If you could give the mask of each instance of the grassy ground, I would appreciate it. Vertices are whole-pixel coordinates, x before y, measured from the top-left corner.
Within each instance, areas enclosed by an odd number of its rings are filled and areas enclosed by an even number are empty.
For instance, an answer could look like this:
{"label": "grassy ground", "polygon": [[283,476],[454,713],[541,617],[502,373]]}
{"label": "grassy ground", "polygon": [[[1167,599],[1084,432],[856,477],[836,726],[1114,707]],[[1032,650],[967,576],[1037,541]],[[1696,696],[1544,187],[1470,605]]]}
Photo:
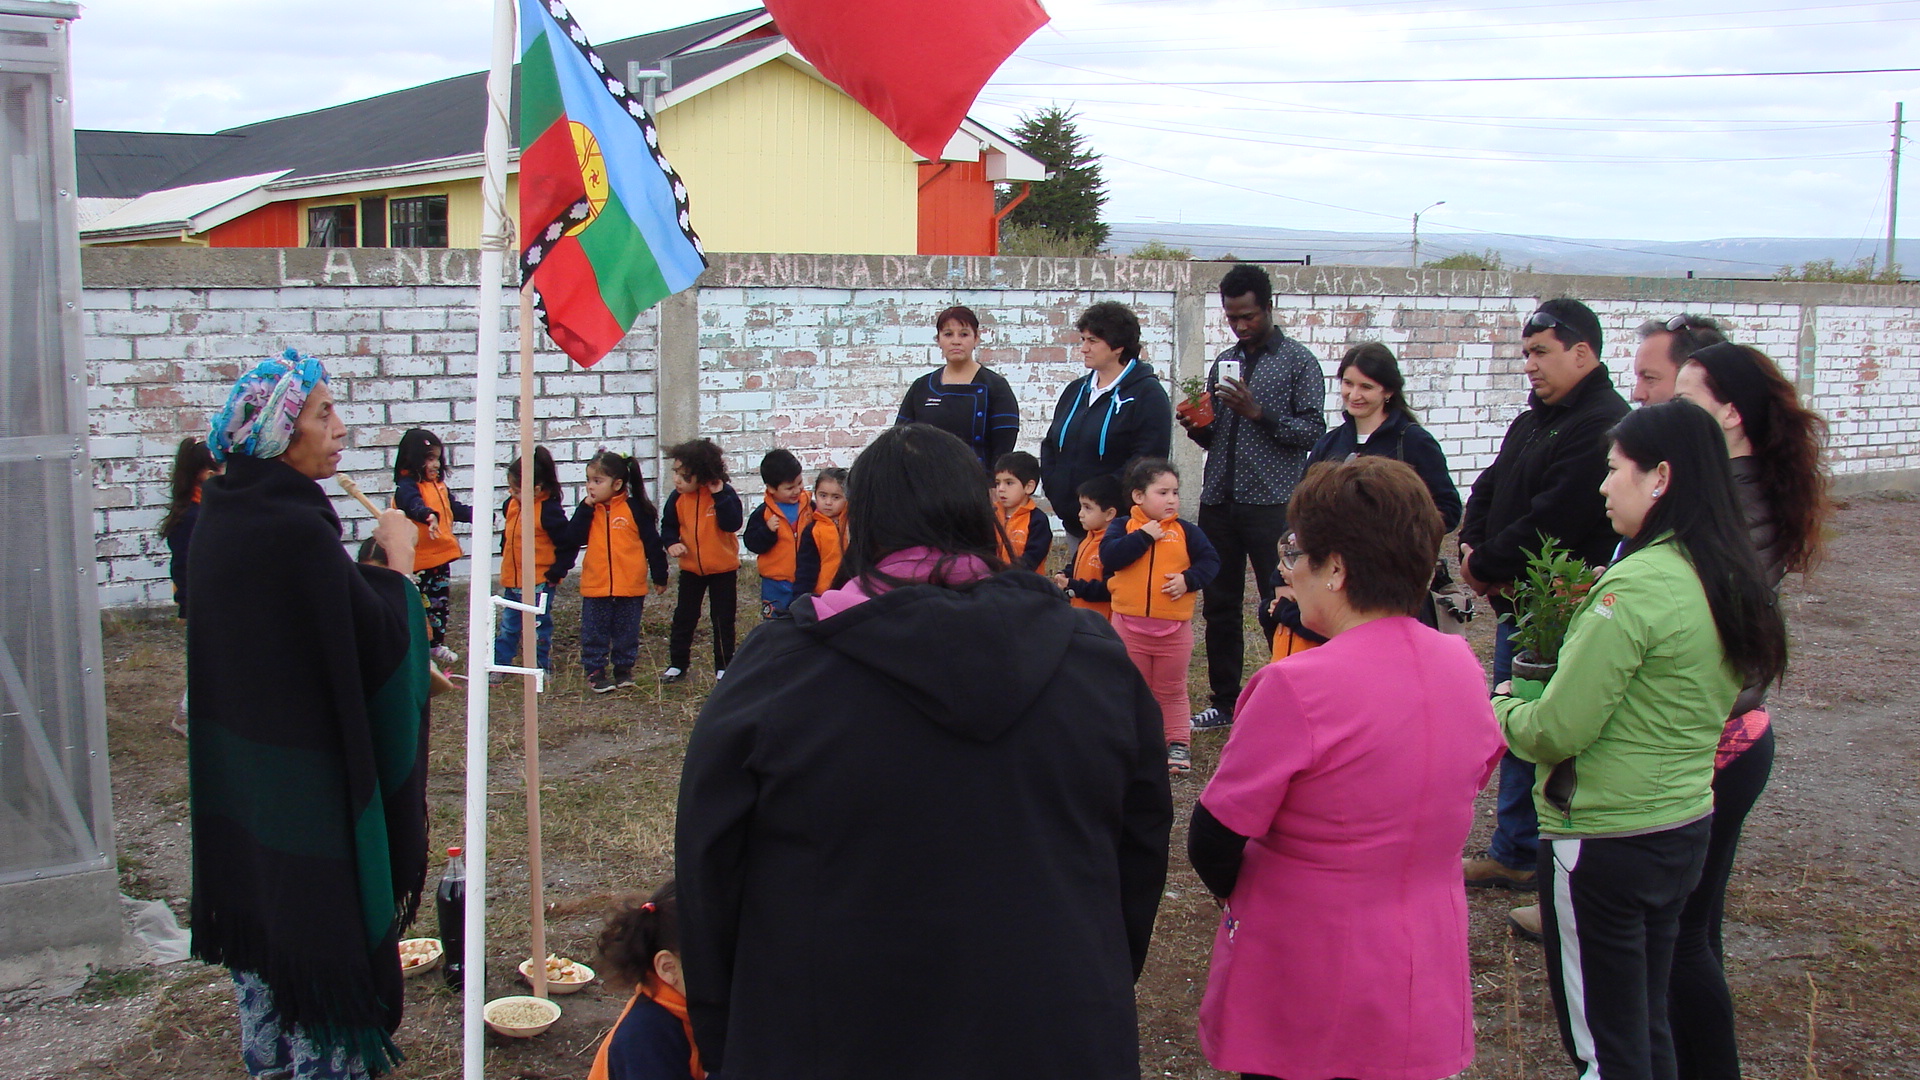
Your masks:
{"label": "grassy ground", "polygon": [[[1791,581],[1786,603],[1795,628],[1795,670],[1774,698],[1781,745],[1774,781],[1750,820],[1729,899],[1728,953],[1749,1076],[1814,1078],[1920,1076],[1912,1055],[1920,1037],[1920,896],[1920,801],[1913,789],[1920,744],[1911,723],[1920,694],[1911,616],[1920,606],[1920,503],[1864,498],[1840,516],[1832,563],[1811,582]],[[671,688],[650,681],[603,697],[588,693],[577,666],[577,601],[563,593],[553,654],[562,671],[540,703],[549,949],[588,960],[601,911],[611,895],[649,888],[670,873],[673,809],[684,743],[712,679],[705,627],[695,647],[695,677]],[[230,989],[223,972],[189,962],[152,972],[102,973],[68,1001],[0,1007],[0,1045],[50,1026],[112,1015],[96,1044],[23,1062],[0,1048],[0,1076],[190,1078],[238,1075]],[[180,630],[171,623],[109,621],[106,646],[111,746],[123,884],[131,895],[164,898],[184,913],[186,866],[184,743],[165,728],[181,687]],[[1179,818],[1169,883],[1139,1000],[1144,1075],[1217,1078],[1199,1053],[1194,1028],[1216,912],[1182,857],[1185,816],[1212,769],[1225,736],[1203,733],[1196,739],[1194,778],[1176,784]],[[1563,1076],[1570,1073],[1553,1027],[1538,947],[1507,935],[1504,912],[1525,899],[1497,893],[1472,896],[1472,944],[1480,1052],[1470,1078]],[[488,995],[522,991],[512,966],[527,953],[524,782],[518,687],[492,691]],[[489,1077],[580,1078],[623,999],[598,984],[562,1000],[566,1014],[549,1034],[528,1042],[489,1038]],[[432,973],[410,984],[401,1078],[459,1075],[459,1004]],[[432,839],[437,848],[462,842],[464,701],[455,694],[435,704],[430,789]],[[664,668],[667,604],[652,600],[643,622],[642,677]],[[743,573],[741,630],[757,623],[757,589]],[[1483,656],[1490,651],[1491,624],[1480,619],[1472,635]],[[1491,824],[1491,795],[1483,795],[1477,846]],[[1194,663],[1195,701],[1203,699],[1204,659]],[[436,933],[431,903],[415,933]]]}

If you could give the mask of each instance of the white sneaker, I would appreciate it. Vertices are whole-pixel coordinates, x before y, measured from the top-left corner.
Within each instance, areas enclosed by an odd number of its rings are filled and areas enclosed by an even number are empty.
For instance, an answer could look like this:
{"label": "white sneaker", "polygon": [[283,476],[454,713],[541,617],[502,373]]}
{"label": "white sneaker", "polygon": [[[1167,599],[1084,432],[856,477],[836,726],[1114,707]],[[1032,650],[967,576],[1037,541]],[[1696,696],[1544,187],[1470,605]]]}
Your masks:
{"label": "white sneaker", "polygon": [[714,679],[716,682],[723,678],[725,673],[725,669],[715,670]]}
{"label": "white sneaker", "polygon": [[461,655],[443,644],[435,647],[431,651],[432,658],[443,666],[450,666],[459,662]]}

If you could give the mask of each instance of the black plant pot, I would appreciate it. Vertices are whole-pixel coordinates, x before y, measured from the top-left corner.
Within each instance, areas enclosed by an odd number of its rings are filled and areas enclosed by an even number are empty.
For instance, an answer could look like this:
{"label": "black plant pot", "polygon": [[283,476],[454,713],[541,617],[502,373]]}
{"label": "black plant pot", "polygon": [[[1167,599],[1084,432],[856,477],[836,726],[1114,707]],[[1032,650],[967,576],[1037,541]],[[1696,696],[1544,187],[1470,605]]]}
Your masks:
{"label": "black plant pot", "polygon": [[1531,653],[1524,656],[1515,656],[1512,662],[1512,677],[1516,679],[1526,679],[1544,684],[1549,681],[1557,668],[1557,663],[1541,663],[1531,657]]}

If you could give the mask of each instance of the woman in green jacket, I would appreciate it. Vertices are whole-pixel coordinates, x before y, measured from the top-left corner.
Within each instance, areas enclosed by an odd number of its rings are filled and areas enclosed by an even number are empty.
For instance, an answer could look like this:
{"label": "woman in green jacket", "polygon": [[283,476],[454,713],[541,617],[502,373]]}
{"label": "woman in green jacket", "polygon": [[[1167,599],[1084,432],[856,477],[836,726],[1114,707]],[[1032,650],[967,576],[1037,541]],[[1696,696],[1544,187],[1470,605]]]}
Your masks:
{"label": "woman in green jacket", "polygon": [[1718,423],[1692,403],[1678,401],[1633,412],[1610,432],[1609,473],[1601,488],[1613,526],[1627,541],[1573,617],[1556,674],[1535,701],[1496,691],[1495,709],[1512,752],[1536,764],[1535,804],[1540,817],[1543,912],[1550,986],[1565,1047],[1580,1072],[1616,1080],[1670,1080],[1676,1071],[1665,996],[1680,912],[1701,874],[1709,836],[1715,749],[1730,708],[1744,683],[1774,679],[1785,665],[1785,629],[1746,530]]}

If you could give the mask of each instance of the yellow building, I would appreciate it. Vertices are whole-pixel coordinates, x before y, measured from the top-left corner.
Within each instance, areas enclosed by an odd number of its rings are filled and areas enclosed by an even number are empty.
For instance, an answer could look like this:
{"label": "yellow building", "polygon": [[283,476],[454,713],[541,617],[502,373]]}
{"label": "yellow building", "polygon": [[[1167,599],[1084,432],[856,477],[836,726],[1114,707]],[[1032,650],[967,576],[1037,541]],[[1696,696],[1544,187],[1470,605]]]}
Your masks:
{"label": "yellow building", "polygon": [[[989,236],[992,221],[970,222],[971,231],[948,228],[955,204],[990,217],[992,183],[1046,179],[1044,168],[1004,138],[969,120],[947,146],[941,161],[971,164],[965,175],[988,196],[956,203],[946,182],[938,200],[922,193],[920,160],[874,116],[832,84],[794,51],[762,9],[607,44],[596,51],[638,92],[651,94],[663,151],[688,184],[694,227],[708,250],[869,254],[991,254],[987,251],[926,252],[925,235]],[[83,244],[191,244],[217,246],[478,247],[481,233],[480,146],[485,121],[485,74],[476,73],[322,110],[205,135],[90,131],[78,132]],[[508,212],[517,212],[517,190],[509,177]]]}

